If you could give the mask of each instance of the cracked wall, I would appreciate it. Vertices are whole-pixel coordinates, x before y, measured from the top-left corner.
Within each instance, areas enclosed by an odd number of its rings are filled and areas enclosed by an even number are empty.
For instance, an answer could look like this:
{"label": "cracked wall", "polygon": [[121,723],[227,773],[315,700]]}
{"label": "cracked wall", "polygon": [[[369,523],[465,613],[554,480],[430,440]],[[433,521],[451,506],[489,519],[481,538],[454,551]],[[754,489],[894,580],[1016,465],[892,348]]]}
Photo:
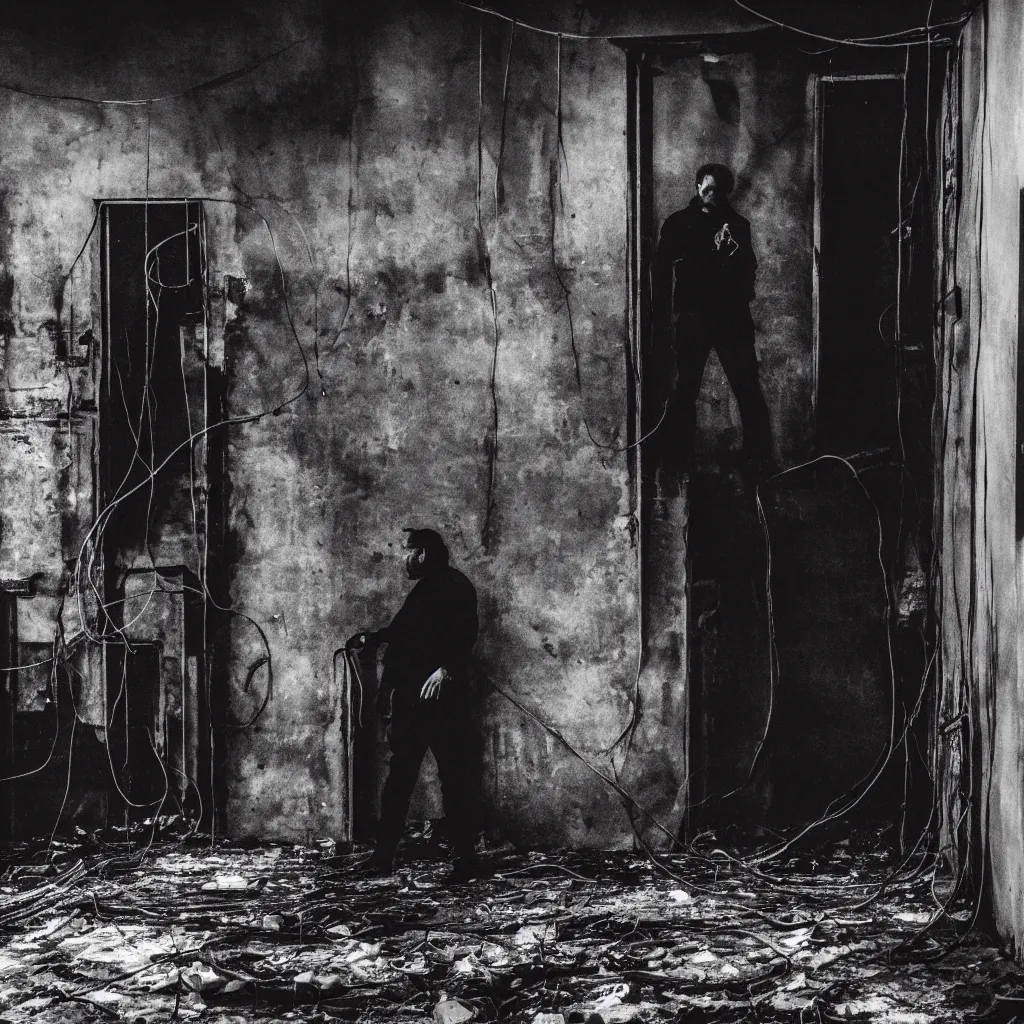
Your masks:
{"label": "cracked wall", "polygon": [[[248,617],[263,625],[273,656],[273,696],[251,729],[227,729],[219,739],[219,789],[231,834],[301,839],[345,832],[344,707],[331,653],[353,631],[386,622],[407,589],[397,551],[405,524],[436,524],[480,593],[482,632],[476,655],[483,723],[483,795],[493,826],[521,841],[611,846],[631,843],[631,825],[615,794],[561,744],[487,687],[490,678],[549,721],[606,773],[611,748],[630,720],[638,651],[636,553],[631,540],[632,486],[625,455],[612,450],[627,443],[625,299],[625,57],[609,44],[562,42],[560,82],[555,38],[516,33],[509,59],[509,27],[453,8],[431,12],[395,7],[358,21],[323,19],[316,8],[263,6],[257,17],[196,23],[178,38],[158,22],[125,31],[120,58],[100,63],[87,41],[58,38],[60,56],[43,53],[31,32],[12,40],[39,58],[21,80],[25,90],[91,97],[170,95],[261,58],[289,39],[305,40],[239,78],[160,103],[121,106],[0,93],[10,144],[0,159],[5,315],[4,530],[0,542],[0,576],[37,576],[35,597],[18,599],[22,620],[49,600],[39,636],[52,635],[60,594],[94,516],[91,461],[101,346],[93,346],[83,367],[61,359],[47,324],[102,337],[99,253],[90,229],[99,199],[183,196],[204,202],[211,292],[210,366],[223,372],[227,414],[275,412],[231,427],[226,440],[227,595],[236,611],[216,638],[226,677],[215,680],[228,722],[244,722],[260,709],[266,670],[245,681],[264,648]],[[682,691],[644,680],[639,690],[646,707],[628,751],[619,743],[614,762],[623,782],[674,830],[682,778]],[[559,84],[564,157],[555,179]],[[485,267],[488,258],[495,288],[497,348]],[[76,600],[64,606],[65,629],[75,635]],[[426,785],[419,805],[428,811],[437,798]]]}
{"label": "cracked wall", "polygon": [[[628,455],[630,367],[626,324],[628,171],[626,55],[608,42],[542,36],[456,7],[391,4],[357,16],[265,1],[233,14],[196,10],[172,29],[157,9],[125,20],[105,39],[76,14],[46,39],[35,26],[14,26],[0,46],[20,85],[0,92],[0,114],[13,141],[0,158],[0,320],[4,333],[1,579],[33,579],[35,597],[16,597],[19,622],[40,646],[62,625],[72,639],[95,627],[96,608],[75,561],[95,535],[94,475],[103,327],[97,200],[185,198],[203,203],[210,294],[206,346],[210,408],[234,419],[207,446],[225,471],[199,498],[224,527],[217,597],[232,608],[214,621],[209,664],[217,736],[214,787],[230,834],[299,839],[347,833],[346,702],[331,654],[351,633],[387,622],[407,589],[398,553],[403,525],[436,525],[479,592],[482,630],[475,657],[481,736],[481,791],[492,831],[531,845],[630,846],[634,827],[616,792],[591,769],[614,777],[674,835],[683,812],[687,780],[687,510],[674,507],[653,545],[647,624],[652,656],[638,677],[640,619],[636,492]],[[781,454],[795,458],[809,445],[810,352],[808,346],[807,143],[795,121],[805,113],[804,77],[736,54],[723,65],[757,113],[760,135],[719,142],[731,158],[761,157],[748,198],[763,250],[759,323],[772,337],[766,373]],[[703,439],[726,450],[737,442],[736,413],[718,380],[701,405]],[[760,688],[751,685],[730,771],[744,767],[762,726]],[[731,116],[731,93],[718,89],[689,106],[700,130]],[[203,546],[181,533],[173,548],[183,579],[201,575]],[[99,668],[83,670],[90,723],[102,722],[106,697]],[[428,773],[416,800],[419,814],[438,811],[437,790]],[[556,729],[560,739],[489,687],[491,680]],[[666,835],[633,807],[636,825],[656,842]],[[83,101],[142,96],[165,98],[127,105]],[[875,700],[872,686],[851,703]]]}

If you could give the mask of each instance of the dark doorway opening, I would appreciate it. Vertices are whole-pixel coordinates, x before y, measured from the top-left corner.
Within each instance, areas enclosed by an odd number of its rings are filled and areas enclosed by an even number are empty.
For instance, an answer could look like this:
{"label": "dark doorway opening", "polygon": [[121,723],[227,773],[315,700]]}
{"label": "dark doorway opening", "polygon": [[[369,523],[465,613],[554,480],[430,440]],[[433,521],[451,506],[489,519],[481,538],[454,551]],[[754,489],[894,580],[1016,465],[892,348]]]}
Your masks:
{"label": "dark doorway opening", "polygon": [[203,209],[197,201],[105,202],[101,208],[104,347],[101,379],[98,453],[107,691],[107,730],[114,787],[131,817],[178,811],[195,820],[212,814],[212,728],[208,657],[212,605],[207,581],[216,568],[218,523],[209,492],[218,490],[219,457],[208,441],[212,389],[207,370],[207,289]]}
{"label": "dark doorway opening", "polygon": [[922,611],[907,598],[927,567],[928,488],[910,469],[930,457],[927,395],[928,273],[927,252],[929,196],[922,117],[926,68],[912,71],[909,105],[904,103],[904,62],[875,54],[833,79],[811,54],[745,39],[744,50],[654,43],[630,49],[631,329],[640,356],[638,436],[656,432],[674,373],[656,318],[655,251],[663,224],[693,197],[695,169],[705,162],[725,163],[737,176],[734,209],[749,216],[758,268],[753,314],[761,383],[772,417],[777,476],[757,481],[740,460],[741,421],[733,394],[713,355],[698,394],[695,468],[681,473],[673,434],[663,432],[641,448],[638,469],[648,667],[658,656],[656,632],[685,585],[686,641],[678,669],[663,657],[688,700],[688,829],[726,825],[784,827],[808,822],[856,795],[849,810],[855,819],[898,820],[907,804],[911,755],[903,727],[924,677]]}
{"label": "dark doorway opening", "polygon": [[824,78],[818,82],[817,271],[818,294],[817,451],[842,455],[895,447],[899,444],[897,337],[899,258],[903,213],[900,168],[904,129],[903,76],[884,75],[859,78]]}

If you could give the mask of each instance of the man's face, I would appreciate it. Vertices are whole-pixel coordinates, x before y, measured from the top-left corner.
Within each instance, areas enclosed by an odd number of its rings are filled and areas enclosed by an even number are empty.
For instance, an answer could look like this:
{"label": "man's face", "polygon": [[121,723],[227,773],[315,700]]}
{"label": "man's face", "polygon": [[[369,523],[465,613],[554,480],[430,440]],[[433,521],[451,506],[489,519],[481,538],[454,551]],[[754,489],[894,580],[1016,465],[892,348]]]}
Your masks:
{"label": "man's face", "polygon": [[428,561],[428,556],[425,547],[411,546],[407,541],[403,546],[406,553],[405,558],[407,577],[411,579],[420,579],[425,575]]}
{"label": "man's face", "polygon": [[716,207],[718,202],[720,190],[714,175],[708,174],[697,184],[697,193],[703,204],[706,208],[712,209]]}

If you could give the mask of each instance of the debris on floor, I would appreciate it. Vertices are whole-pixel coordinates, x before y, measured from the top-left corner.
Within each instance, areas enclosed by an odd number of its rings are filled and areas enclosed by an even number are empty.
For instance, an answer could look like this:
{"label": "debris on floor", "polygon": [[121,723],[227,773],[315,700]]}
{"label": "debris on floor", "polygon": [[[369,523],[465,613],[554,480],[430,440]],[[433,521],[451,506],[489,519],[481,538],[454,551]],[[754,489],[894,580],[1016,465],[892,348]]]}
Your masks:
{"label": "debris on floor", "polygon": [[169,1020],[433,1021],[437,1024],[502,1021],[530,1024],[625,1024],[629,1022],[824,1022],[855,1020],[904,1024],[970,1020],[1011,1021],[1014,1006],[1024,1011],[1024,972],[972,927],[973,907],[951,901],[941,873],[904,867],[875,834],[753,866],[703,839],[689,854],[657,859],[633,854],[523,854],[504,847],[483,853],[490,876],[448,889],[442,852],[421,833],[391,878],[361,875],[356,854],[337,854],[329,841],[316,846],[240,846],[197,837],[130,847],[85,836],[80,843],[7,849],[0,890],[0,1022],[124,1020],[138,1024]]}

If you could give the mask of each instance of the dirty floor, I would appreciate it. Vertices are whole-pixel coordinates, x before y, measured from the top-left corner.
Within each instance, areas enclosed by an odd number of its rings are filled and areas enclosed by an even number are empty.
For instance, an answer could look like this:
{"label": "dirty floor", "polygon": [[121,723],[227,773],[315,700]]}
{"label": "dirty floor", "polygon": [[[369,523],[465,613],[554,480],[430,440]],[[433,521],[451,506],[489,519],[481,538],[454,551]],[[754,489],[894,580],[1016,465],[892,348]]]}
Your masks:
{"label": "dirty floor", "polygon": [[504,847],[483,854],[493,877],[445,889],[443,852],[426,828],[415,833],[394,877],[363,878],[352,868],[358,856],[338,853],[332,845],[239,847],[196,836],[174,839],[82,837],[82,842],[6,848],[0,893],[0,1022],[121,1020],[141,1024],[172,1020],[425,1021],[458,1024],[469,1019],[556,1024],[640,1021],[876,1022],[1001,1021],[1024,1020],[1024,973],[972,925],[972,906],[949,901],[950,884],[926,857],[900,858],[874,831],[796,855],[789,852],[755,866],[748,850],[743,861],[712,836],[704,836],[689,854],[658,859],[638,854],[523,854]]}

